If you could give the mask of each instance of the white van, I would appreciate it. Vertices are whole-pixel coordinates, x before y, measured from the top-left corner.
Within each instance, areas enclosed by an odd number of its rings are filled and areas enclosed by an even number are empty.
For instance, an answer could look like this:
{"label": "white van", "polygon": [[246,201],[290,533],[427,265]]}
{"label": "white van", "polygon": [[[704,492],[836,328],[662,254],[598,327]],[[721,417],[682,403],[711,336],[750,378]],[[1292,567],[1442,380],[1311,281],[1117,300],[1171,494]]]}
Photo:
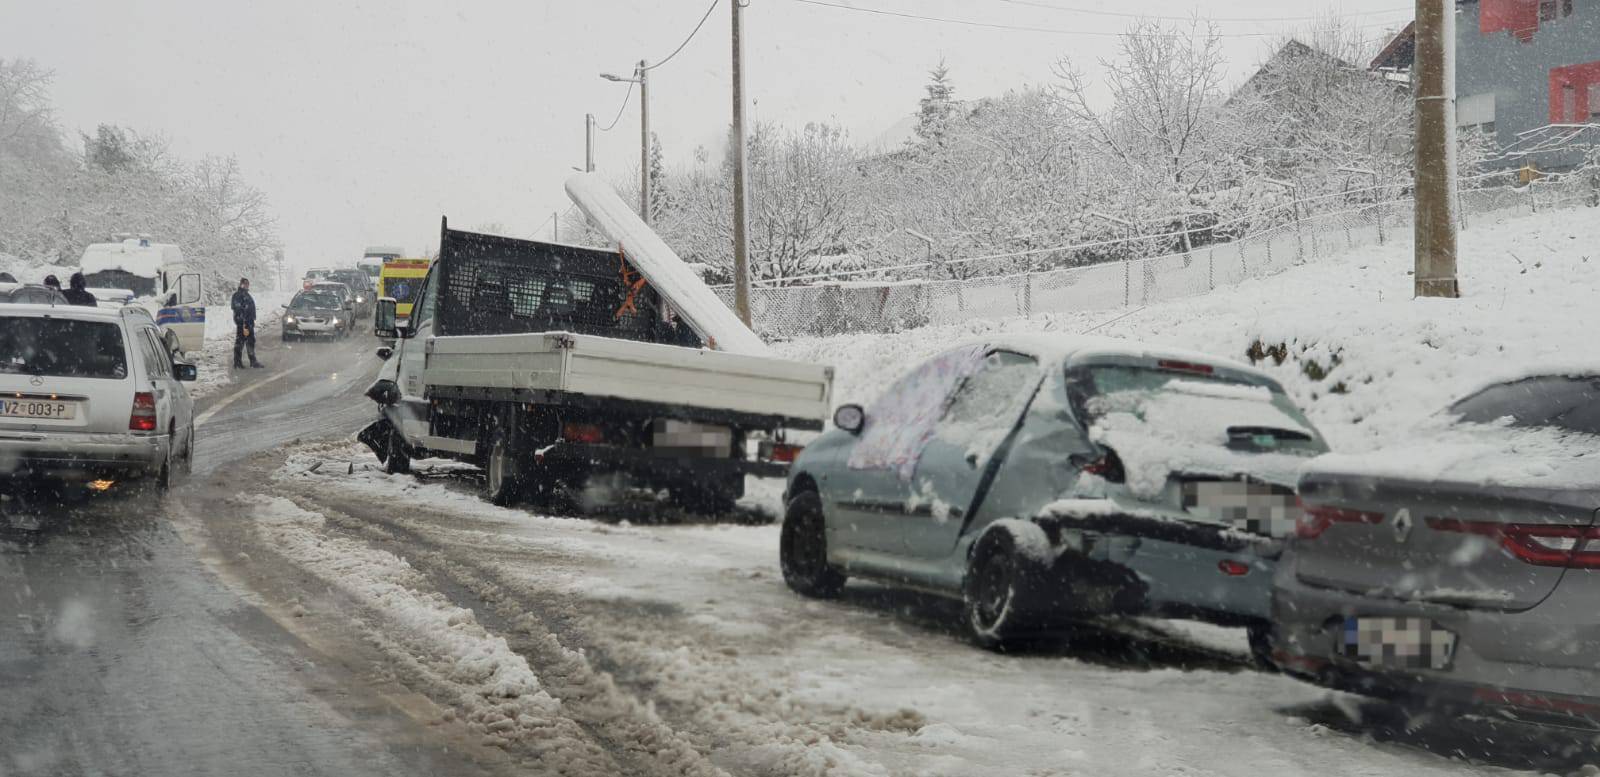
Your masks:
{"label": "white van", "polygon": [[196,378],[195,366],[173,360],[153,317],[142,307],[105,308],[27,304],[0,305],[0,481],[39,480],[80,484],[104,491],[124,481],[153,478],[159,487],[167,487],[174,472],[186,472],[192,464],[195,439],[192,401],[183,383]]}
{"label": "white van", "polygon": [[92,244],[87,246],[80,262],[80,270],[85,276],[91,291],[102,299],[125,299],[124,294],[108,290],[123,290],[154,316],[170,349],[182,352],[197,352],[203,348],[205,329],[205,307],[200,304],[201,289],[200,276],[193,272],[176,244],[153,243],[148,237],[125,238],[118,242]]}

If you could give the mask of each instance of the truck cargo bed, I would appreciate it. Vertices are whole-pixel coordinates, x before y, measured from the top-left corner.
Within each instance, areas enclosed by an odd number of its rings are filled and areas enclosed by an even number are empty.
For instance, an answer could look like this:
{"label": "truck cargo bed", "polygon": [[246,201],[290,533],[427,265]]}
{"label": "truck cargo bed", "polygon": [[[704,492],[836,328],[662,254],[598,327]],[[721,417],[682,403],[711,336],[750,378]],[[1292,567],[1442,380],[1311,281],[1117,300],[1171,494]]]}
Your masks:
{"label": "truck cargo bed", "polygon": [[769,418],[798,429],[820,429],[830,412],[831,368],[780,359],[560,332],[435,337],[429,340],[423,378],[430,391],[466,396],[481,392],[485,398],[510,397],[534,401],[554,393],[744,414]]}

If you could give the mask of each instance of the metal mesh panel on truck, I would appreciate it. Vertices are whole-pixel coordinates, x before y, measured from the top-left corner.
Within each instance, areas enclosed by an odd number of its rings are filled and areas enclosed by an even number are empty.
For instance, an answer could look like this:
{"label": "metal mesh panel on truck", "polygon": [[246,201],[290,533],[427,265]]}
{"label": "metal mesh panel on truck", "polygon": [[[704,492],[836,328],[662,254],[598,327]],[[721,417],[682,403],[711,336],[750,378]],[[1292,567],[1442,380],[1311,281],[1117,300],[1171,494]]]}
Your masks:
{"label": "metal mesh panel on truck", "polygon": [[539,332],[570,332],[652,342],[699,346],[698,337],[686,328],[662,320],[660,298],[618,252],[525,240],[453,230],[442,228],[438,265],[436,322],[440,335],[482,335]]}

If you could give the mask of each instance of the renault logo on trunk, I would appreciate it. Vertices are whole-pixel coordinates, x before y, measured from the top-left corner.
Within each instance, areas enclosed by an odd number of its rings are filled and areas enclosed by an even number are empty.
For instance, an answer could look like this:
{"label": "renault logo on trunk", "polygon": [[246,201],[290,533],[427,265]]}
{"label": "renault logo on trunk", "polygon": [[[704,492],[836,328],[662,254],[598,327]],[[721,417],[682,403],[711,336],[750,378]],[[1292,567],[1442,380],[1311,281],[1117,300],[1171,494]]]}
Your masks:
{"label": "renault logo on trunk", "polygon": [[1407,509],[1401,509],[1395,514],[1393,528],[1395,538],[1398,543],[1403,543],[1407,542],[1413,529],[1413,520],[1410,513]]}

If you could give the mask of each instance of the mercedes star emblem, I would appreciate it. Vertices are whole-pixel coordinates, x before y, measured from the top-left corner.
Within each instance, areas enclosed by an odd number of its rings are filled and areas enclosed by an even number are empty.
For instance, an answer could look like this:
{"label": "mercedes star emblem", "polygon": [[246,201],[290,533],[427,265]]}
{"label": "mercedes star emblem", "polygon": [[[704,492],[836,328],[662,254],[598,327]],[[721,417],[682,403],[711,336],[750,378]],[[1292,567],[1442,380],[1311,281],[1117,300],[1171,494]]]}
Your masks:
{"label": "mercedes star emblem", "polygon": [[1407,509],[1401,509],[1395,514],[1393,528],[1395,538],[1398,543],[1403,543],[1407,542],[1413,529],[1413,519]]}
{"label": "mercedes star emblem", "polygon": [[44,381],[43,377],[35,375],[30,378],[30,384],[36,387],[43,385]]}

